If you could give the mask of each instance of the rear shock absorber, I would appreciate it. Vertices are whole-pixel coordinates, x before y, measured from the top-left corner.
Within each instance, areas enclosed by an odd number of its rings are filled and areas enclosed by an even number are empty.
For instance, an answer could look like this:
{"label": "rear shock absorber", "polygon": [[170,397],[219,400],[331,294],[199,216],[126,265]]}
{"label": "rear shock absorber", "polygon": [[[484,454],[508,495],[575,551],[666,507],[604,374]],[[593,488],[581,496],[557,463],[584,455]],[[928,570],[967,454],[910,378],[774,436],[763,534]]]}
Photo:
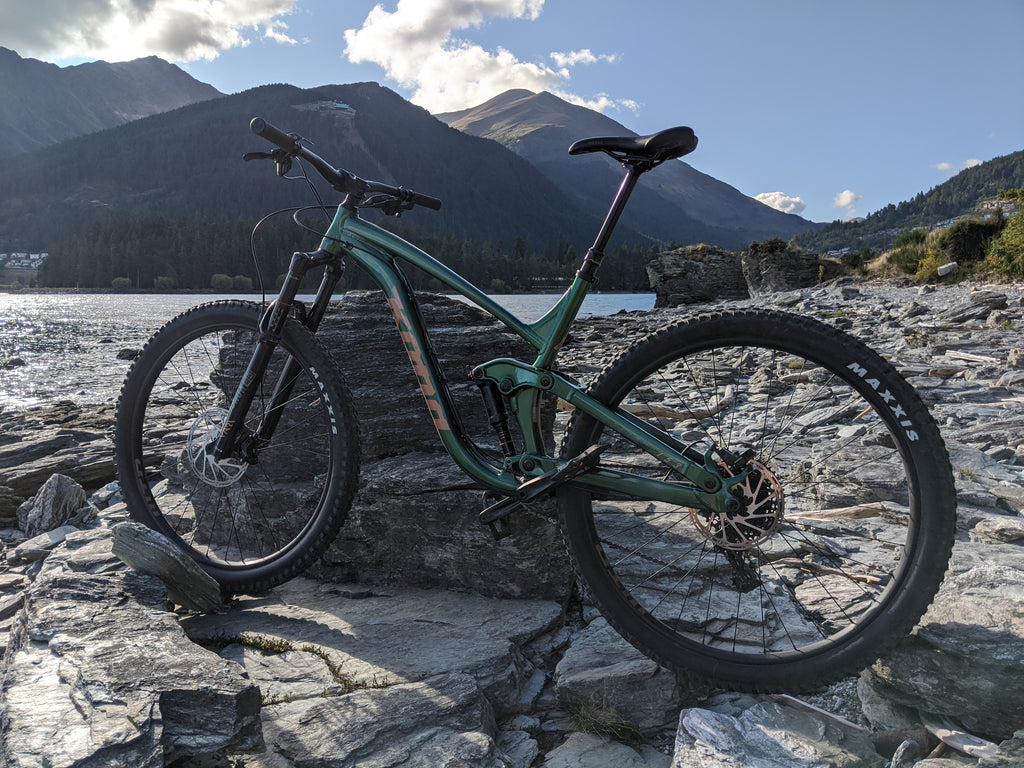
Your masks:
{"label": "rear shock absorber", "polygon": [[508,422],[508,414],[504,401],[495,384],[487,379],[476,383],[478,383],[490,423],[498,436],[499,444],[503,457],[507,458],[515,454],[515,448]]}

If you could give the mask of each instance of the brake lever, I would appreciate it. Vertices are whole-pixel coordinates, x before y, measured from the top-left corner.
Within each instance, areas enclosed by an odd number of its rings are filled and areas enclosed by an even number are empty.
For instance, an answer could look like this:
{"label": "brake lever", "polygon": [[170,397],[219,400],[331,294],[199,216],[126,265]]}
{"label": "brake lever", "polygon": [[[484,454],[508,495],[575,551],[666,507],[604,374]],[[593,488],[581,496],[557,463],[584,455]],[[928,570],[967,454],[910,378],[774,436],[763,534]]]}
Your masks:
{"label": "brake lever", "polygon": [[400,217],[402,212],[414,209],[414,204],[410,202],[405,202],[398,200],[389,200],[377,206],[386,216]]}
{"label": "brake lever", "polygon": [[243,154],[243,161],[270,159],[275,161],[277,175],[281,177],[285,176],[291,169],[292,165],[292,158],[290,153],[283,149],[276,149],[271,152],[251,152]]}

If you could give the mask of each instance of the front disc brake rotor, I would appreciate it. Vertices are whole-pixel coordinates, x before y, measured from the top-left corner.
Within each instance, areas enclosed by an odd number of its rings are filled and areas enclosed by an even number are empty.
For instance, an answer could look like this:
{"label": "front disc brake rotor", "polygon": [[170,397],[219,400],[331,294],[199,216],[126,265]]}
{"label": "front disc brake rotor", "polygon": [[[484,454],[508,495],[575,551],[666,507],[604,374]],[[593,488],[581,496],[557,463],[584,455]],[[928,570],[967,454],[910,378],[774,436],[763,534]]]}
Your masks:
{"label": "front disc brake rotor", "polygon": [[250,464],[230,457],[218,461],[214,459],[213,451],[227,415],[227,410],[222,408],[213,408],[199,415],[190,429],[187,442],[186,455],[189,468],[195,476],[208,485],[215,487],[226,487],[234,485],[245,473]]}

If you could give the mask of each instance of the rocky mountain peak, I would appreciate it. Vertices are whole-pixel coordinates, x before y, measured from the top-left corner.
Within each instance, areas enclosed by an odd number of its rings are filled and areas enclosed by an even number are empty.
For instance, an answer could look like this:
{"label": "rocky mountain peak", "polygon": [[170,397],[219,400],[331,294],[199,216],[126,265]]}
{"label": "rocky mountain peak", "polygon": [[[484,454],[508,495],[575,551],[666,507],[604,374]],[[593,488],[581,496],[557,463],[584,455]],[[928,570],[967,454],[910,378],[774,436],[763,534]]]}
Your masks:
{"label": "rocky mountain peak", "polygon": [[220,96],[221,92],[207,84],[199,82],[175,65],[154,56],[114,63],[99,61],[64,67],[21,56],[13,50],[0,47],[0,157],[7,157],[43,148],[71,138],[120,125],[126,122]]}
{"label": "rocky mountain peak", "polygon": [[[590,136],[631,136],[637,133],[604,114],[568,102],[549,92],[535,93],[517,88],[499,95],[471,109],[436,115],[438,119],[465,133],[498,141],[530,162],[585,210],[603,210],[608,204],[608,190],[616,187],[622,174],[617,163],[605,158],[571,158],[566,151],[573,141]],[[789,237],[815,228],[815,224],[797,216],[778,212],[681,161],[673,161],[642,178],[634,202],[622,220],[629,227],[656,239],[712,243],[733,249],[767,237]],[[680,115],[679,124],[684,124],[689,116]]]}

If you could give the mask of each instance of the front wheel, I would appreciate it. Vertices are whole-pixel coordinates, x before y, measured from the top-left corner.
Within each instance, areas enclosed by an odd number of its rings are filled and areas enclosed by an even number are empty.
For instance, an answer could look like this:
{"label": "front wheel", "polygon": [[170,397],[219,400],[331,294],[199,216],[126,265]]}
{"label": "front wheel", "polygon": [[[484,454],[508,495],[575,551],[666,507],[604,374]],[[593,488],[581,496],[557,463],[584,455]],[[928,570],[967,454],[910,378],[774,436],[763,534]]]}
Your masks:
{"label": "front wheel", "polygon": [[[133,518],[164,534],[183,549],[229,593],[264,591],[301,573],[330,543],[343,523],[358,483],[358,436],[351,396],[322,348],[307,329],[290,319],[262,376],[242,427],[234,454],[217,460],[212,453],[232,400],[261,336],[257,328],[262,309],[254,303],[231,301],[198,306],[171,320],[151,338],[131,367],[118,402],[115,439],[117,468],[123,495]],[[272,393],[284,383],[289,397],[277,408],[271,409]],[[268,440],[257,434],[267,418],[278,420]]]}
{"label": "front wheel", "polygon": [[[590,394],[713,456],[723,476],[748,473],[736,492],[742,503],[739,513],[728,515],[641,499],[601,497],[581,486],[564,486],[558,493],[562,525],[570,555],[592,598],[612,626],[642,651],[667,666],[716,683],[744,690],[800,690],[820,685],[868,665],[916,623],[932,599],[945,572],[954,536],[955,492],[949,462],[938,430],[916,393],[887,362],[858,341],[815,320],[764,310],[714,313],[687,320],[646,338],[604,370],[592,386]],[[600,465],[686,484],[686,480],[579,412],[569,425],[562,456],[576,456],[593,443],[607,444]]]}

